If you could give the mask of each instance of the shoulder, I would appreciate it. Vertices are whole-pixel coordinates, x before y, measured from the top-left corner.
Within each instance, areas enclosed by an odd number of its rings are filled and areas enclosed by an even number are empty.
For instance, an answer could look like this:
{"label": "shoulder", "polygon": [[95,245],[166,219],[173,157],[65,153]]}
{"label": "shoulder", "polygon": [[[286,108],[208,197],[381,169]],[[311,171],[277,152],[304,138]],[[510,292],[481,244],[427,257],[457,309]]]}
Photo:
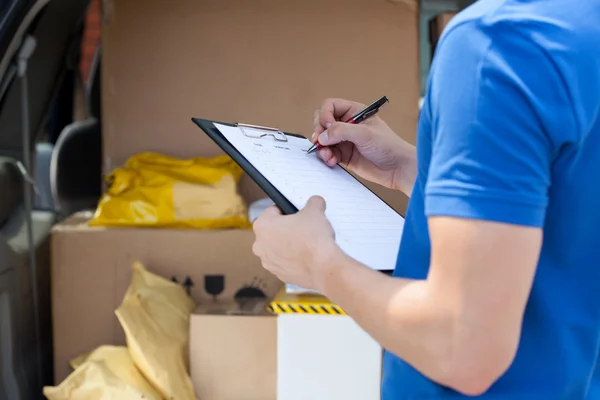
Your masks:
{"label": "shoulder", "polygon": [[477,2],[463,10],[451,20],[440,40],[457,32],[469,31],[484,32],[492,36],[505,30],[519,33],[542,47],[548,48],[549,52],[560,55],[563,48],[549,46],[553,43],[568,43],[579,49],[593,49],[597,47],[597,37],[600,32],[600,2],[574,2],[570,0],[535,0],[529,1],[505,0],[478,0]]}
{"label": "shoulder", "polygon": [[[540,104],[550,110],[560,105],[551,103],[553,98],[561,98],[562,113],[569,111],[576,124],[575,136],[582,136],[589,130],[600,110],[600,47],[597,39],[600,35],[600,2],[581,2],[573,3],[568,0],[551,0],[526,2],[506,0],[480,0],[453,18],[442,36],[431,75],[458,74],[467,69],[471,75],[466,80],[478,84],[483,79],[503,79],[511,81],[533,96],[539,93]],[[567,101],[568,110],[563,109]]]}
{"label": "shoulder", "polygon": [[597,39],[600,35],[600,2],[572,2],[572,0],[517,1],[511,0],[480,0],[461,12],[451,20],[440,39],[439,47],[442,51],[459,45],[466,50],[482,52],[486,51],[484,43],[497,48],[516,46],[534,48],[545,58],[555,60],[557,69],[568,71],[583,71],[588,67],[597,66],[600,61],[600,53]]}

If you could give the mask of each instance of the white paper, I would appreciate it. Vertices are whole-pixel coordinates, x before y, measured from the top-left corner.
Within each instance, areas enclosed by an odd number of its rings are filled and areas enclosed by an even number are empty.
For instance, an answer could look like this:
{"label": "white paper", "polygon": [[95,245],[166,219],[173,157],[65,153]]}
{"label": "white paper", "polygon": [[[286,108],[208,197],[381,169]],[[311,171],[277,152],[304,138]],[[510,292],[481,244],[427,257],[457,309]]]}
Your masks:
{"label": "white paper", "polygon": [[255,201],[249,205],[248,215],[251,223],[255,221],[266,209],[275,204],[269,197],[261,199]]}
{"label": "white paper", "polygon": [[326,215],[334,230],[337,243],[346,254],[360,262],[376,270],[390,270],[394,269],[405,219],[342,168],[338,166],[331,168],[318,159],[315,153],[308,155],[305,151],[313,144],[307,139],[287,135],[288,142],[275,141],[271,135],[260,138],[248,137],[237,127],[215,124],[221,133],[239,152],[299,210],[303,208],[310,197],[316,195],[323,197],[326,203]]}

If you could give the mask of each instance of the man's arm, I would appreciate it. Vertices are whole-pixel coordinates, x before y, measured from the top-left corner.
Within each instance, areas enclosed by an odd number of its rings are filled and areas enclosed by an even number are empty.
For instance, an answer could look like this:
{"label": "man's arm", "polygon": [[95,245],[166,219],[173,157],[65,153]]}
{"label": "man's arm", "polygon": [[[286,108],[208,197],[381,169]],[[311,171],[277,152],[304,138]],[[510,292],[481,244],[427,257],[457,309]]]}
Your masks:
{"label": "man's arm", "polygon": [[372,270],[338,253],[332,260],[332,265],[322,282],[321,292],[338,304],[381,345],[403,359],[432,380],[461,392],[473,395],[484,392],[511,364],[519,342],[522,317],[535,271],[541,243],[541,229],[504,224],[448,217],[432,217],[429,222],[432,249],[431,268],[427,280],[394,279]]}
{"label": "man's arm", "polygon": [[[554,158],[564,144],[577,138],[579,127],[565,82],[554,62],[519,27],[500,20],[489,25],[472,22],[461,23],[446,34],[438,49],[423,111],[430,114],[431,137],[423,137],[422,147],[431,145],[431,161],[421,166],[422,186],[431,247],[429,272],[426,280],[418,281],[385,277],[333,251],[332,268],[325,270],[320,290],[343,308],[369,333],[384,346],[432,380],[468,394],[482,393],[510,366],[518,347],[523,317],[540,253]],[[401,255],[412,249],[400,248]]]}

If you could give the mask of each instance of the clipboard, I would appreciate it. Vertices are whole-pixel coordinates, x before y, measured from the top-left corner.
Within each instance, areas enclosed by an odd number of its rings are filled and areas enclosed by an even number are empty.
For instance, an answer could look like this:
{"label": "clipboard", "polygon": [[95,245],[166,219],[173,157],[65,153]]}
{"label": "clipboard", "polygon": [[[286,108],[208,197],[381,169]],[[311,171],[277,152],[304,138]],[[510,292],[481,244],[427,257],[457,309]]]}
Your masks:
{"label": "clipboard", "polygon": [[[298,212],[299,210],[237,150],[223,135],[215,125],[216,124],[224,125],[232,127],[239,127],[242,133],[248,135],[250,130],[254,129],[269,132],[269,134],[263,134],[261,138],[275,141],[286,142],[288,137],[293,137],[306,139],[305,136],[297,134],[284,132],[276,128],[240,123],[228,123],[199,118],[192,118],[192,121],[201,129],[228,155],[248,174],[277,206],[283,214],[290,215]],[[344,169],[347,173],[378,198],[389,207],[393,209],[389,204],[362,183],[346,170]],[[393,210],[403,218],[406,216]],[[250,137],[257,138],[256,136],[248,136]]]}
{"label": "clipboard", "polygon": [[[214,124],[216,123],[234,127],[239,127],[240,123],[227,123],[198,118],[192,118],[192,121],[199,127],[228,155],[243,169],[249,177],[255,181],[258,185],[279,208],[283,214],[293,214],[299,211],[280,191],[257,170],[221,133]],[[255,125],[241,124],[242,128],[245,127],[266,130],[274,133],[270,137],[265,135],[265,139],[283,141],[283,137],[287,142],[287,135],[302,137],[301,135],[293,135],[288,133],[284,133],[277,129]]]}

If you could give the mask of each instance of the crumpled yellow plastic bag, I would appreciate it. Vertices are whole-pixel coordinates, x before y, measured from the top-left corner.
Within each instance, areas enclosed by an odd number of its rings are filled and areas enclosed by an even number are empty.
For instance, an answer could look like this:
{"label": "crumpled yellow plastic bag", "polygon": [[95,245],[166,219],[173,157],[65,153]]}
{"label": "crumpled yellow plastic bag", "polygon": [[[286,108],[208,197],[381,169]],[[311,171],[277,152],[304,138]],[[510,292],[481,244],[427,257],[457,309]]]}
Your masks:
{"label": "crumpled yellow plastic bag", "polygon": [[92,353],[85,353],[71,360],[70,360],[69,364],[72,369],[74,370],[76,369],[85,362]]}
{"label": "crumpled yellow plastic bag", "polygon": [[123,400],[162,400],[160,394],[149,384],[136,367],[126,347],[116,346],[101,346],[91,353],[78,357],[70,363],[75,369],[61,384],[55,387],[43,387],[43,394],[49,400],[112,400],[116,399]]}
{"label": "crumpled yellow plastic bag", "polygon": [[147,152],[138,154],[130,158],[123,167],[115,169],[108,178],[109,188],[100,200],[95,213],[90,222],[91,226],[119,226],[208,229],[247,228],[251,227],[247,214],[247,205],[236,188],[244,171],[227,155],[210,158],[177,159],[160,154]]}
{"label": "crumpled yellow plastic bag", "polygon": [[136,262],[133,266],[132,280],[121,305],[115,312],[125,332],[129,351],[136,365],[144,376],[164,398],[178,400],[196,400],[192,383],[189,374],[188,346],[189,340],[189,319],[195,305],[182,286],[147,271],[140,262]]}

